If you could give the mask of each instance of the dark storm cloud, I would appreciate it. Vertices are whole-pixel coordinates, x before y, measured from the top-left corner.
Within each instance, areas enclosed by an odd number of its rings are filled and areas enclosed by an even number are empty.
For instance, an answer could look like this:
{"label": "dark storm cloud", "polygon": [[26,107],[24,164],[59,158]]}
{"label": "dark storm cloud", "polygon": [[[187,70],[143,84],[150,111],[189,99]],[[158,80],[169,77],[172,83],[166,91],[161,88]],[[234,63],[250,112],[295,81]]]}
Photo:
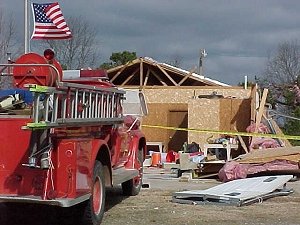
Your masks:
{"label": "dark storm cloud", "polygon": [[[198,65],[199,48],[206,48],[208,55],[204,62],[205,76],[232,84],[236,84],[243,81],[245,74],[252,78],[263,71],[268,54],[276,48],[278,44],[284,41],[295,40],[300,36],[299,22],[300,18],[300,2],[296,0],[289,0],[283,1],[277,0],[253,0],[249,1],[239,0],[208,0],[204,1],[196,0],[153,0],[149,1],[133,0],[92,0],[88,1],[80,0],[65,0],[60,2],[65,17],[80,15],[92,25],[97,27],[99,44],[101,49],[102,61],[109,58],[112,52],[125,50],[136,51],[139,56],[148,56],[160,61],[172,61],[172,57],[178,57],[182,62],[182,67],[189,70]],[[22,20],[21,14],[23,7],[22,0],[1,0],[0,6],[10,11],[16,11],[18,20]],[[21,7],[16,7],[19,3]],[[44,1],[38,0],[36,2]]]}

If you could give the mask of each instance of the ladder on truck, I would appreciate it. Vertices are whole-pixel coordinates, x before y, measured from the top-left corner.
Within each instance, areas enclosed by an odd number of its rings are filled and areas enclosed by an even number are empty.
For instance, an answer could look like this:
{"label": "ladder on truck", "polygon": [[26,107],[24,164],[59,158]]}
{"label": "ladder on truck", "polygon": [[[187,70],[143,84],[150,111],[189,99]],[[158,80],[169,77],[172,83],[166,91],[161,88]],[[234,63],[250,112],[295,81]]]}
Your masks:
{"label": "ladder on truck", "polygon": [[33,93],[33,102],[32,115],[33,121],[25,126],[24,129],[45,129],[59,127],[75,127],[103,125],[109,125],[123,122],[122,107],[122,102],[124,98],[125,91],[112,87],[103,88],[99,87],[68,82],[58,82],[57,87],[40,86],[35,84],[29,84],[25,86]]}

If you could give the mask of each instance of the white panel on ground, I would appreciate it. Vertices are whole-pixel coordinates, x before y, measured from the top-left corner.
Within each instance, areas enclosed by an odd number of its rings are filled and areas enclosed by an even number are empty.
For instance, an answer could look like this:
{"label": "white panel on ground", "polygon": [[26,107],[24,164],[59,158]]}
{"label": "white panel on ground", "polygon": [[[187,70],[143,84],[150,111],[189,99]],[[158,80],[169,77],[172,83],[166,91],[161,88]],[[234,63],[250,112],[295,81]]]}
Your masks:
{"label": "white panel on ground", "polygon": [[278,195],[286,195],[292,192],[292,191],[285,188],[285,184],[294,176],[290,175],[280,175],[278,176],[266,176],[250,178],[236,180],[232,181],[222,184],[216,186],[205,190],[199,190],[189,191],[175,192],[173,195],[173,202],[198,204],[217,203],[240,205],[263,200],[261,199],[267,198]]}

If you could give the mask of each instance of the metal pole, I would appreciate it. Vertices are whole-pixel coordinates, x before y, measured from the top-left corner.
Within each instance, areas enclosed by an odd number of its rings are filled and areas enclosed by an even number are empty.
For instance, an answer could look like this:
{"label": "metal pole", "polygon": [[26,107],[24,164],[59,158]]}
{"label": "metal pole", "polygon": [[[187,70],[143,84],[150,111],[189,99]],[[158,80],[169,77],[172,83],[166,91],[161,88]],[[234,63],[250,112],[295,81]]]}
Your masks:
{"label": "metal pole", "polygon": [[247,74],[244,78],[244,89],[247,89],[248,81]]}
{"label": "metal pole", "polygon": [[24,48],[25,48],[24,50],[25,54],[29,52],[30,50],[30,40],[28,34],[29,36],[29,23],[28,14],[29,16],[28,11],[28,0],[24,0]]}
{"label": "metal pole", "polygon": [[198,70],[199,74],[199,75],[203,76],[203,60],[206,56],[207,54],[205,50],[206,49],[200,49],[199,64],[199,72]]}
{"label": "metal pole", "polygon": [[203,57],[201,51],[200,49],[200,51],[199,66],[199,75],[203,75]]}

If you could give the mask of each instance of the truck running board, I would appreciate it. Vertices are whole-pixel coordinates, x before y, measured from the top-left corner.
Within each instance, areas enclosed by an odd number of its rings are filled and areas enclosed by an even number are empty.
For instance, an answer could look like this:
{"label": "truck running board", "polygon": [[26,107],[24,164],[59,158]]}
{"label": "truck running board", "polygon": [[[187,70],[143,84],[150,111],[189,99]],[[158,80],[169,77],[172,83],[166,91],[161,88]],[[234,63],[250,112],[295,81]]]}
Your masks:
{"label": "truck running board", "polygon": [[116,169],[112,171],[113,185],[114,186],[120,184],[133,178],[139,175],[139,171],[135,169],[127,169],[123,167]]}
{"label": "truck running board", "polygon": [[26,203],[37,204],[50,205],[62,207],[70,207],[78,204],[89,199],[91,195],[92,194],[87,194],[74,198],[59,198],[51,200],[47,200],[40,198],[42,197],[30,195],[26,196],[12,195],[6,195],[4,196],[0,195],[0,201],[3,202],[12,202],[21,203],[19,202]]}

